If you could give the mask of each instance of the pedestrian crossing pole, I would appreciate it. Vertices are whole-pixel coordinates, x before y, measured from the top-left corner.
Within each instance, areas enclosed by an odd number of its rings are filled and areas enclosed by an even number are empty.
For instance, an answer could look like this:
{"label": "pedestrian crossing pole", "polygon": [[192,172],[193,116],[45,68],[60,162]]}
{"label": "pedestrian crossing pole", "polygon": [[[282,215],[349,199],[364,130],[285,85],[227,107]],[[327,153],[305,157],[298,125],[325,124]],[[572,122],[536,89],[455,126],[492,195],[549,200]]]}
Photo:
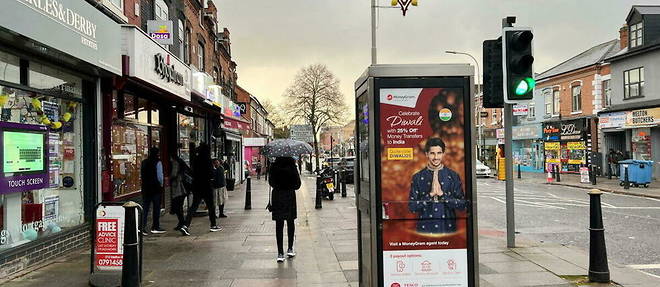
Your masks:
{"label": "pedestrian crossing pole", "polygon": [[[512,108],[514,104],[504,103],[504,121],[505,143],[505,164],[506,186],[506,209],[507,247],[511,248],[515,248],[515,227],[514,204],[514,189],[513,172],[512,139],[513,113]],[[512,27],[512,24],[515,23],[515,17],[506,17],[502,19],[502,28],[508,27]],[[507,84],[504,84],[504,96],[506,99],[508,93]],[[506,70],[506,66],[502,68]],[[504,34],[502,38],[504,39]]]}

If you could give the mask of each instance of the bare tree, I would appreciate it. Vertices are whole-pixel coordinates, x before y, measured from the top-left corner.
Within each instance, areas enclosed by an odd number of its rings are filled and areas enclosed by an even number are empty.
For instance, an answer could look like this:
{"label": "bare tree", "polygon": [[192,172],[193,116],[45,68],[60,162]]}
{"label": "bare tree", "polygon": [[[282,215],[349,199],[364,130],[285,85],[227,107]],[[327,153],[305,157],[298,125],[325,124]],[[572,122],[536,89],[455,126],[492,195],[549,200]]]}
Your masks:
{"label": "bare tree", "polygon": [[316,166],[319,167],[319,152],[317,135],[320,133],[321,128],[331,123],[339,124],[343,122],[347,113],[348,108],[339,87],[339,80],[328,69],[324,64],[315,64],[303,68],[299,71],[294,80],[285,93],[286,102],[285,109],[292,122],[303,122],[310,125],[314,133],[314,139],[313,143],[316,157]]}
{"label": "bare tree", "polygon": [[261,103],[263,107],[268,113],[268,118],[273,124],[275,128],[273,132],[274,138],[289,138],[289,129],[288,127],[289,123],[289,119],[284,115],[283,106],[280,104],[273,104],[270,100],[266,100]]}

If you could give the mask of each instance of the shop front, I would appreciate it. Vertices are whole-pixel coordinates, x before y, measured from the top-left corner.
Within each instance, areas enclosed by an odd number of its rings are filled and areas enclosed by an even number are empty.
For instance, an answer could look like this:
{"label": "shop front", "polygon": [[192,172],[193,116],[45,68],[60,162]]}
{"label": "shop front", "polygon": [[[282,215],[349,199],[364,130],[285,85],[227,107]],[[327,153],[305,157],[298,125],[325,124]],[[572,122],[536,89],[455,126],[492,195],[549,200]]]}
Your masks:
{"label": "shop front", "polygon": [[[98,199],[98,138],[96,105],[101,97],[98,87],[112,77],[121,73],[120,46],[116,41],[120,36],[120,27],[84,1],[64,0],[58,2],[67,13],[54,18],[47,7],[20,1],[5,1],[0,12],[0,249],[0,279],[39,263],[56,258],[89,242],[89,226],[93,208]],[[72,25],[74,16],[81,25]]]}
{"label": "shop front", "polygon": [[520,165],[521,171],[528,172],[544,172],[543,155],[542,128],[540,124],[535,124],[533,125],[515,126],[512,128],[513,144],[512,148],[514,159],[514,165]]}
{"label": "shop front", "polygon": [[[255,170],[254,168],[258,162],[259,166],[265,167],[267,159],[261,154],[261,150],[263,146],[267,143],[267,138],[257,137],[255,138],[243,138],[244,152],[244,159],[248,162],[248,166],[252,167],[250,172],[254,175]],[[265,172],[265,169],[262,169],[262,173]]]}
{"label": "shop front", "polygon": [[602,163],[605,172],[603,174],[611,174],[615,176],[618,176],[617,165],[612,165],[618,158],[623,158],[625,154],[630,154],[630,143],[626,139],[626,129],[624,129],[626,123],[628,112],[612,112],[610,113],[604,113],[599,115],[599,120],[598,124],[600,132],[600,137],[599,141],[603,143],[600,150],[601,152]]}
{"label": "shop front", "polygon": [[629,131],[632,155],[632,159],[654,161],[654,178],[660,177],[660,169],[657,163],[660,162],[660,134],[660,108],[644,109],[634,110],[627,113],[625,127]]}
{"label": "shop front", "polygon": [[564,121],[550,122],[543,123],[543,144],[545,156],[545,170],[550,171],[553,166],[559,166],[561,172],[574,173],[579,173],[580,167],[587,165],[590,161],[588,157],[592,142],[588,139],[590,135],[589,131],[589,120],[585,118]]}
{"label": "shop front", "polygon": [[[190,93],[191,73],[189,67],[134,26],[122,26],[122,55],[123,76],[116,79],[104,103],[104,127],[103,131],[106,166],[103,175],[104,179],[103,200],[108,201],[126,200],[138,196],[141,189],[140,167],[142,160],[146,159],[150,146],[159,148],[167,179],[169,167],[169,159],[178,152],[177,148],[182,142],[178,135],[188,130],[194,139],[197,131],[204,126],[193,118],[188,122],[186,117],[194,115],[194,111],[190,106]],[[188,159],[182,154],[177,154],[183,158]]]}

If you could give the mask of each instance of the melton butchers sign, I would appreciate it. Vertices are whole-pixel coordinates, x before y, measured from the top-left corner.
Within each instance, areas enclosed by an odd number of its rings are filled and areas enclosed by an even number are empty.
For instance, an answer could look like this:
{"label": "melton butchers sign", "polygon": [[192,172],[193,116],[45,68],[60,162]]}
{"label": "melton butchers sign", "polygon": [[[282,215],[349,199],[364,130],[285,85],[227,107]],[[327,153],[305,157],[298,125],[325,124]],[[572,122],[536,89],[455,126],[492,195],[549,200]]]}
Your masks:
{"label": "melton butchers sign", "polygon": [[626,126],[631,127],[646,126],[660,124],[660,108],[654,108],[650,109],[633,110],[627,114],[626,122]]}
{"label": "melton butchers sign", "polygon": [[86,2],[78,0],[3,0],[0,12],[0,26],[11,30],[94,65],[116,74],[121,74],[121,59],[119,42],[120,28],[116,23]]}
{"label": "melton butchers sign", "polygon": [[160,75],[162,79],[166,80],[168,82],[172,82],[183,87],[184,83],[184,76],[180,72],[176,71],[175,66],[170,64],[170,55],[166,55],[164,58],[161,53],[155,54],[155,69],[156,73]]}

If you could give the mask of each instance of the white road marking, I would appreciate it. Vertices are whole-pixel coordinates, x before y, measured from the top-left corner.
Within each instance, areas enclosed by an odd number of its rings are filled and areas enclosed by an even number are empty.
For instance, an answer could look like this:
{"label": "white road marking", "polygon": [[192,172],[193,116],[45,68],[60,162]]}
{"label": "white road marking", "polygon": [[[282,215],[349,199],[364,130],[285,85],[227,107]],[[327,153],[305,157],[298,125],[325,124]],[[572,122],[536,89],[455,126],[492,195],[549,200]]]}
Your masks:
{"label": "white road marking", "polygon": [[627,265],[627,267],[634,269],[640,270],[647,269],[660,269],[660,264],[635,264],[631,265]]}
{"label": "white road marking", "polygon": [[638,271],[650,276],[657,278],[660,278],[660,276],[658,275],[657,275],[647,272],[639,270]]}

